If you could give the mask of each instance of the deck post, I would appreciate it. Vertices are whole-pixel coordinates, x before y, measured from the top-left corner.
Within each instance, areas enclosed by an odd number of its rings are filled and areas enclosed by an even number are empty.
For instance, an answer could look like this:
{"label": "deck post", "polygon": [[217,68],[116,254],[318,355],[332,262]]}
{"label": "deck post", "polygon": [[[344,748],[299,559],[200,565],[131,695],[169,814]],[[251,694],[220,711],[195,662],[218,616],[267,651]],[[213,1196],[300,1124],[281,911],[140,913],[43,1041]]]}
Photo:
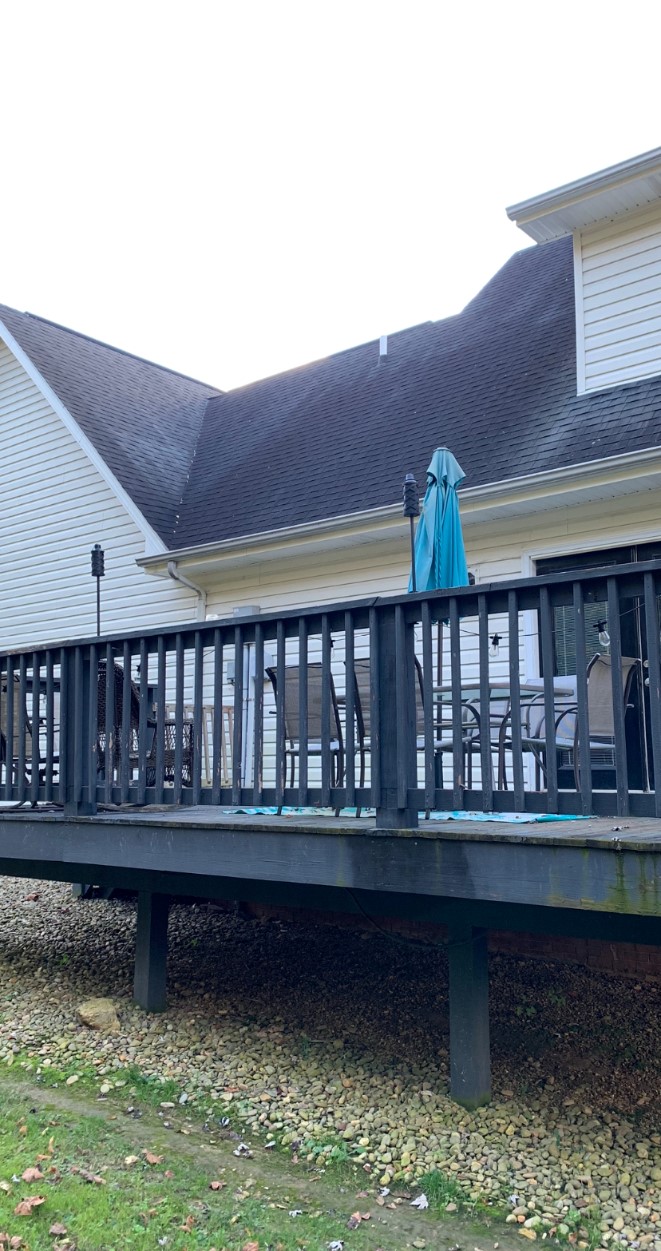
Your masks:
{"label": "deck post", "polygon": [[96,791],[96,741],[90,727],[90,706],[92,691],[91,658],[88,647],[81,646],[63,660],[61,691],[60,753],[63,758],[65,782],[63,797],[64,816],[95,815],[97,810]]}
{"label": "deck post", "polygon": [[377,684],[372,699],[372,721],[374,728],[372,751],[378,753],[376,813],[376,829],[412,829],[418,826],[418,805],[410,803],[409,794],[417,785],[416,724],[414,640],[413,626],[405,623],[401,608],[379,609],[376,615],[373,642],[376,658],[372,679]]}
{"label": "deck post", "polygon": [[166,984],[167,938],[169,903],[169,896],[149,891],[139,891],[138,896],[134,982],[134,1000],[148,1012],[164,1012],[166,1005]]}
{"label": "deck post", "polygon": [[466,1108],[473,1109],[490,1101],[491,1093],[488,986],[487,930],[456,921],[449,926],[448,936],[450,1045],[450,1096]]}

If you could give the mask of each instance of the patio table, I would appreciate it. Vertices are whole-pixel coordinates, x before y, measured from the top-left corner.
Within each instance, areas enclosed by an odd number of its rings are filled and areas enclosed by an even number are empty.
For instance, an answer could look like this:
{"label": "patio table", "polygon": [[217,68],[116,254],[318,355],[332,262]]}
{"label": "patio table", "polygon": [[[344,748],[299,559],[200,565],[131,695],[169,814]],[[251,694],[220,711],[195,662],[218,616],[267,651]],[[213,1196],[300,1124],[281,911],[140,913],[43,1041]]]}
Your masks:
{"label": "patio table", "polygon": [[[512,683],[507,679],[490,679],[488,685],[489,715],[489,728],[491,751],[498,752],[498,786],[506,789],[505,758],[503,730],[511,711]],[[465,680],[459,685],[462,709],[469,710],[475,720],[477,744],[481,722],[479,706],[482,695],[479,681]],[[523,710],[544,702],[544,690],[540,679],[519,682],[520,705]],[[432,694],[436,707],[444,711],[443,724],[447,726],[447,714],[453,702],[454,691],[451,683],[432,686]],[[576,700],[575,688],[568,684],[562,687],[555,679],[553,687],[554,700]]]}

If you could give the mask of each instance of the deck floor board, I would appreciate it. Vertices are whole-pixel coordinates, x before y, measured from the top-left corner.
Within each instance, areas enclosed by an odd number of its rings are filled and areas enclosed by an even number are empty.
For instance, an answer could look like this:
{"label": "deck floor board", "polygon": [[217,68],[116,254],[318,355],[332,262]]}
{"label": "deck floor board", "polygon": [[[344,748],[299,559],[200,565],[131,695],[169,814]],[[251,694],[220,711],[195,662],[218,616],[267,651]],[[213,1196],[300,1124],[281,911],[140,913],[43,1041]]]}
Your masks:
{"label": "deck floor board", "polygon": [[[296,813],[276,815],[231,812],[205,805],[181,808],[170,805],[140,807],[130,806],[100,810],[96,815],[67,818],[77,823],[98,825],[161,826],[173,829],[194,827],[209,830],[283,833],[288,831],[309,835],[319,834],[355,837],[373,836],[448,841],[523,843],[553,846],[592,846],[616,850],[621,847],[655,850],[661,846],[661,820],[636,817],[627,818],[595,817],[584,819],[522,823],[502,821],[448,820],[421,821],[417,829],[377,831],[374,817],[336,817],[322,813],[313,815]],[[58,822],[65,819],[62,813],[51,808],[19,809],[0,808],[0,820]]]}

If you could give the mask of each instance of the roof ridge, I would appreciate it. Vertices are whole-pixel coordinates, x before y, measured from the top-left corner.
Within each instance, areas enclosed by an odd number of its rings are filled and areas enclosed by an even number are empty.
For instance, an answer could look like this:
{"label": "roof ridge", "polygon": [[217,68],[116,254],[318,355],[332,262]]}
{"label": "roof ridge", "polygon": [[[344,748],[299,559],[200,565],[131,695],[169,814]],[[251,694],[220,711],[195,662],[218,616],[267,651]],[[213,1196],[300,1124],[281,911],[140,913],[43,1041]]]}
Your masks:
{"label": "roof ridge", "polygon": [[226,394],[220,388],[177,370],[154,361],[79,331],[65,325],[26,310],[22,311],[5,305],[0,305],[0,318],[4,309],[21,317],[27,317],[35,321],[62,331],[75,337],[106,349],[124,357],[135,360],[163,372],[193,383],[198,386],[214,391],[216,395]]}
{"label": "roof ridge", "polygon": [[[381,336],[377,335],[358,344],[354,344],[322,356],[277,370],[273,373],[262,376],[240,384],[218,394],[224,397],[233,396],[252,387],[257,387],[264,383],[269,383],[304,370],[351,355],[379,342]],[[427,327],[433,327],[462,314],[458,313],[436,320],[430,319],[391,332],[387,332],[385,336],[388,340],[420,330]]]}

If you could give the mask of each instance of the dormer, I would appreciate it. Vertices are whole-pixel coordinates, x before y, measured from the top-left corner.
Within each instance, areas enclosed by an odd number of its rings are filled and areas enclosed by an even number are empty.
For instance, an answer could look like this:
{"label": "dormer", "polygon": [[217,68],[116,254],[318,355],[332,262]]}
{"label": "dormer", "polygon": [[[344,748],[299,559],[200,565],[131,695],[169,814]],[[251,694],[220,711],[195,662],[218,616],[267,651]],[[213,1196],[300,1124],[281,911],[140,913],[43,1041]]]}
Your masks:
{"label": "dormer", "polygon": [[576,320],[577,388],[579,395],[661,374],[661,147],[652,151],[509,208],[508,216],[537,243],[545,243],[569,235],[573,236]]}

